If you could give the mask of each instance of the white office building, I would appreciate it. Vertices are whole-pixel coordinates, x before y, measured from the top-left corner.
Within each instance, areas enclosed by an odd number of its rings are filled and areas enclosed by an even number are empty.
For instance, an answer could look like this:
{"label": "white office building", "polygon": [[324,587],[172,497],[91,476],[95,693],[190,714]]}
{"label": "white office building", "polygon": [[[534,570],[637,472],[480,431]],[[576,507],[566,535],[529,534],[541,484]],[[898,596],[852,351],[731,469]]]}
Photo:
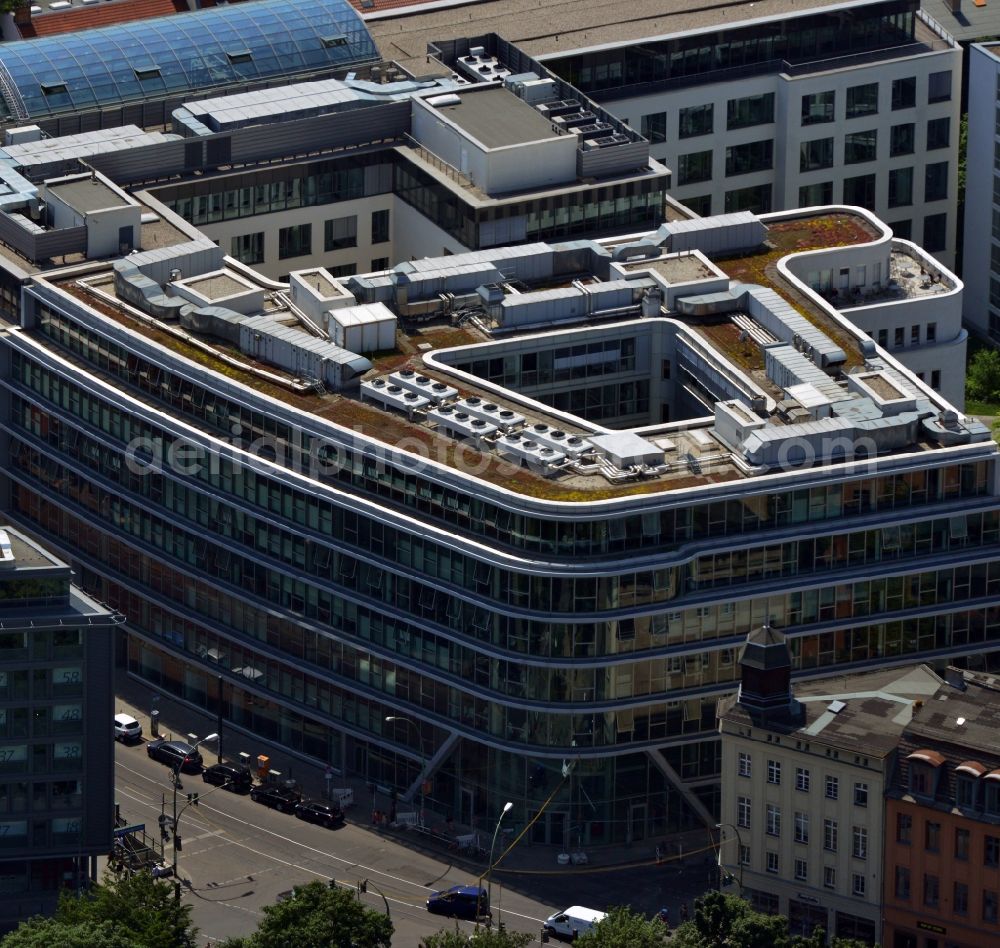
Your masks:
{"label": "white office building", "polygon": [[[757,213],[831,203],[862,206],[877,213],[900,237],[916,241],[950,267],[955,249],[961,48],[914,0],[904,2],[822,3],[791,11],[785,3],[726,4],[701,11],[642,2],[621,7],[621,13],[574,8],[524,10],[518,0],[493,0],[475,5],[474,22],[499,33],[650,140],[652,156],[673,170],[671,195],[704,216],[746,210]],[[415,58],[400,60],[419,75],[452,62],[450,53],[466,51],[461,41],[445,39],[473,32],[466,17],[436,8],[401,20],[386,12],[365,19],[386,58],[413,49]],[[442,54],[428,64],[423,52],[427,43]]]}
{"label": "white office building", "polygon": [[972,44],[969,50],[968,132],[963,264],[968,290],[964,305],[964,318],[971,327],[996,341],[1000,340],[1000,180],[996,177],[1000,164],[1000,112],[1000,43]]}

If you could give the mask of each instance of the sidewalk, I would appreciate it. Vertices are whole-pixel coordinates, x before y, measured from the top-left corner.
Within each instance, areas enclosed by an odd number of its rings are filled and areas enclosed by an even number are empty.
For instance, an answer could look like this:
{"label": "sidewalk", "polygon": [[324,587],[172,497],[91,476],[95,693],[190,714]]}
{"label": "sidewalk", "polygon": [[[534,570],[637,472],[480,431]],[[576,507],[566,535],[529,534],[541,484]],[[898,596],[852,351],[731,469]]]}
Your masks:
{"label": "sidewalk", "polygon": [[[700,875],[713,853],[708,831],[700,829],[672,835],[668,840],[649,839],[626,845],[588,847],[586,865],[561,867],[557,859],[559,847],[528,844],[524,839],[502,862],[503,872],[541,872],[572,875],[575,869],[593,873],[596,869],[651,866],[664,876]],[[443,819],[433,814],[428,816],[429,830],[395,829],[384,823],[375,827],[370,820],[375,805],[368,785],[363,779],[333,775],[330,789],[352,789],[355,803],[346,813],[348,820],[378,836],[388,838],[408,848],[466,867],[473,875],[484,869],[487,858],[466,857],[453,846],[454,837],[471,831],[456,824],[446,832]],[[150,711],[159,710],[159,734],[169,739],[187,740],[189,732],[201,738],[218,730],[215,718],[128,676],[123,669],[115,669],[115,713],[131,713],[142,725],[144,740],[152,739]],[[268,755],[272,772],[279,771],[282,780],[293,779],[306,798],[325,799],[327,787],[324,766],[303,759],[280,746],[256,736],[250,736],[226,724],[223,729],[221,747],[224,761],[238,764],[240,751],[250,755],[250,768],[255,771],[257,755]],[[200,747],[206,766],[218,761],[215,743]],[[658,843],[663,857],[660,867],[655,863]],[[385,800],[380,794],[379,807],[385,807]],[[401,812],[408,806],[400,803]],[[498,845],[496,856],[503,851]]]}

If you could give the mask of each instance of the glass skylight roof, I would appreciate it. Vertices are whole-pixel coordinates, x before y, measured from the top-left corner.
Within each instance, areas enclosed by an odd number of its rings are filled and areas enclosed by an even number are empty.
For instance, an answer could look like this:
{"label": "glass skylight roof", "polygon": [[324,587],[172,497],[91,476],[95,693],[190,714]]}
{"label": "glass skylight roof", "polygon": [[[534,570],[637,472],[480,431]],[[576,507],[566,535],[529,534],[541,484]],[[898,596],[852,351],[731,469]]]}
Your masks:
{"label": "glass skylight roof", "polygon": [[0,44],[0,86],[6,119],[32,119],[141,101],[216,91],[227,86],[281,76],[298,77],[310,73],[378,61],[379,53],[361,18],[346,0],[258,0],[55,36]]}

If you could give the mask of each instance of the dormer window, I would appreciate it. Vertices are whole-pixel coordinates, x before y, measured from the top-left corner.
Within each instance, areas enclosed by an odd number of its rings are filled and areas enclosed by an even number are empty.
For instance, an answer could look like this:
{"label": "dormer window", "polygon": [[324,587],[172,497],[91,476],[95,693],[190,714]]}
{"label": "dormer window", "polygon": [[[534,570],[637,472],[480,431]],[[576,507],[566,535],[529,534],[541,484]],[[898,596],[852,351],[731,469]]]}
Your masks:
{"label": "dormer window", "polygon": [[968,808],[974,807],[976,794],[976,783],[972,778],[965,776],[958,776],[956,783],[956,802],[959,807]]}
{"label": "dormer window", "polygon": [[978,804],[978,789],[981,777],[986,771],[986,767],[976,761],[966,761],[955,767],[956,783],[956,803],[959,807],[972,808]]}
{"label": "dormer window", "polygon": [[996,816],[1000,816],[1000,770],[995,770],[984,776],[983,780],[984,786],[984,808],[987,813]]}
{"label": "dormer window", "polygon": [[922,749],[915,751],[908,755],[907,760],[910,766],[910,775],[909,788],[912,793],[929,797],[934,792],[937,769],[944,763],[944,757],[939,752],[927,749]]}

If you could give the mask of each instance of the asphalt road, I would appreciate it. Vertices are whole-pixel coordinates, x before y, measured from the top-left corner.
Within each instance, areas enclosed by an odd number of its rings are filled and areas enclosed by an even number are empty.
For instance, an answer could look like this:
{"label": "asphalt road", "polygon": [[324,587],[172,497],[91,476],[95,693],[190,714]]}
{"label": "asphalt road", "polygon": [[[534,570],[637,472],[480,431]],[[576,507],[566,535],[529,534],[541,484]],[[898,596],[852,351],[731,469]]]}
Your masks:
{"label": "asphalt road", "polygon": [[[178,795],[178,808],[187,803],[186,793],[198,791],[200,805],[187,807],[180,819],[183,848],[178,857],[180,879],[189,881],[182,897],[193,906],[194,922],[207,942],[255,930],[262,906],[276,901],[279,894],[307,881],[336,879],[339,884],[355,886],[360,879],[370,880],[365,903],[382,912],[386,905],[376,888],[384,894],[396,930],[393,946],[417,946],[423,937],[455,923],[426,912],[425,901],[430,890],[477,882],[475,873],[442,862],[371,833],[366,828],[351,823],[351,812],[346,825],[331,831],[274,811],[245,797],[206,785],[199,776],[182,775],[183,789]],[[124,818],[130,823],[145,823],[149,836],[157,836],[157,821],[164,799],[168,817],[172,814],[173,792],[167,767],[149,759],[143,744],[133,747],[116,747],[116,798]],[[494,921],[501,917],[509,928],[537,934],[545,917],[556,910],[530,897],[494,883]],[[171,862],[171,846],[166,843],[166,862]],[[459,922],[460,927],[472,931],[471,923]]]}
{"label": "asphalt road", "polygon": [[[474,884],[486,865],[451,864],[445,854],[427,853],[397,841],[372,832],[364,822],[367,814],[348,812],[345,826],[330,831],[274,811],[245,797],[205,784],[199,776],[182,775],[183,788],[178,794],[178,810],[187,803],[187,792],[199,792],[199,805],[186,807],[180,819],[183,848],[178,857],[180,879],[184,880],[183,897],[193,908],[193,917],[205,944],[255,930],[263,907],[297,884],[335,878],[339,884],[355,887],[360,879],[369,879],[365,903],[378,911],[388,906],[395,929],[393,948],[417,948],[422,937],[456,923],[426,912],[425,901],[429,892],[458,884]],[[541,854],[537,870],[514,874],[496,870],[493,882],[494,922],[501,918],[510,929],[537,934],[545,917],[574,903],[601,909],[624,903],[650,916],[662,905],[670,905],[672,918],[679,919],[681,902],[689,902],[706,887],[702,863],[654,867],[645,848],[636,848],[636,866],[564,871],[548,864]],[[116,799],[127,822],[145,824],[149,837],[157,837],[161,801],[169,818],[172,813],[173,791],[168,768],[148,758],[144,743],[130,747],[116,744]],[[166,843],[166,863],[171,861],[171,846]],[[459,922],[461,929],[472,931],[471,923]]]}

